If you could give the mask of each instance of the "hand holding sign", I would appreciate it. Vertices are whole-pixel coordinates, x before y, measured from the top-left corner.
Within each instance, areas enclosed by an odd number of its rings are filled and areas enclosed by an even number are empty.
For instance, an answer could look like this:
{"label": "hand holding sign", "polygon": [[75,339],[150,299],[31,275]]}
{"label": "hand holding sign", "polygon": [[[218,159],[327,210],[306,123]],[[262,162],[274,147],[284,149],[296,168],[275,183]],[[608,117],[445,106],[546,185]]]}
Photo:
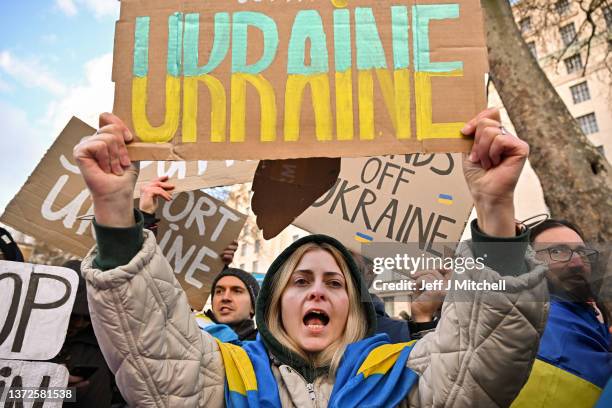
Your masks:
{"label": "hand holding sign", "polygon": [[162,197],[167,202],[172,201],[172,195],[171,191],[176,187],[173,184],[165,182],[168,180],[168,176],[161,176],[150,182],[145,185],[141,186],[140,190],[139,209],[144,212],[154,215],[158,207],[157,197]]}
{"label": "hand holding sign", "polygon": [[238,247],[238,242],[235,240],[227,246],[223,251],[221,255],[222,262],[226,265],[230,265],[232,262],[236,251]]}
{"label": "hand holding sign", "polygon": [[510,134],[501,126],[499,109],[487,109],[468,122],[461,132],[467,135],[475,135],[474,145],[470,154],[463,162],[464,174],[474,201],[478,217],[478,223],[481,230],[488,235],[509,237],[515,235],[513,195],[519,177],[529,152],[529,147],[527,143]]}
{"label": "hand holding sign", "polygon": [[133,207],[133,198],[134,188],[138,175],[138,169],[130,160],[127,154],[126,144],[133,140],[131,133],[119,118],[109,113],[102,113],[100,117],[100,129],[93,136],[86,138],[74,148],[73,154],[83,177],[90,191],[94,205],[94,212],[96,220],[101,224],[114,227],[127,227],[134,224]]}

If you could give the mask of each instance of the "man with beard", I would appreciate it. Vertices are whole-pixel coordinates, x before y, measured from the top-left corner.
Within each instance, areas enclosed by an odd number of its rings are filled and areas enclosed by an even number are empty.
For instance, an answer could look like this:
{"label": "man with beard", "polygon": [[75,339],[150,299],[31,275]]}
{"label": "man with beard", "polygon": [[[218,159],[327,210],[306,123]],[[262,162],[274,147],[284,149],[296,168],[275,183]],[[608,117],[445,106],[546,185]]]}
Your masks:
{"label": "man with beard", "polygon": [[598,252],[585,244],[583,235],[579,228],[568,221],[549,219],[535,226],[531,232],[531,241],[537,258],[549,266],[547,277],[550,293],[550,309],[546,328],[541,340],[538,354],[528,381],[515,401],[512,407],[594,407],[612,372],[612,355],[610,351],[610,334],[608,330],[608,314],[604,305],[596,299],[590,286],[598,259]]}

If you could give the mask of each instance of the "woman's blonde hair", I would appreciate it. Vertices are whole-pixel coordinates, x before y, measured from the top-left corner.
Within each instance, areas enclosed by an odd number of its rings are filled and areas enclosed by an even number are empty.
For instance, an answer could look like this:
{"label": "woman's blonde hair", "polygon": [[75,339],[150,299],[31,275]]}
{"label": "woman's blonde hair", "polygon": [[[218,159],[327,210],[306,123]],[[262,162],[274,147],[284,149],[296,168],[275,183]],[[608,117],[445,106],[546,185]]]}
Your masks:
{"label": "woman's blonde hair", "polygon": [[[288,258],[273,277],[270,303],[265,316],[265,320],[271,334],[285,347],[305,360],[310,362],[315,367],[330,366],[330,376],[334,376],[347,345],[364,338],[367,332],[366,315],[361,305],[358,289],[343,255],[338,249],[327,243],[320,244],[309,242],[296,249]],[[301,349],[293,339],[289,336],[284,327],[282,321],[281,298],[290,280],[292,274],[305,253],[317,249],[323,249],[332,255],[344,276],[349,302],[349,308],[347,320],[342,336],[321,352],[315,353],[307,353]]]}

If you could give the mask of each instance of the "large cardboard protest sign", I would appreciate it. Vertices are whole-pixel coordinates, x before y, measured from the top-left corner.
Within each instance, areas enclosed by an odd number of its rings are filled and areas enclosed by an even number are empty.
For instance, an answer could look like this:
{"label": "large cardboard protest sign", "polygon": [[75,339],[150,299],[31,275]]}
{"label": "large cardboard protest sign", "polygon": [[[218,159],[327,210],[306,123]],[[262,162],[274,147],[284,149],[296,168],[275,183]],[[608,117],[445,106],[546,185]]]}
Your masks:
{"label": "large cardboard protest sign", "polygon": [[237,239],[246,220],[246,216],[228,207],[218,200],[200,191],[182,192],[171,201],[164,204],[161,213],[161,220],[158,231],[158,241],[161,249],[173,268],[177,278],[186,292],[192,308],[199,310],[203,308],[209,294],[213,279],[221,271],[224,266],[219,255],[231,242]]}
{"label": "large cardboard protest sign", "polygon": [[411,154],[342,160],[340,176],[334,186],[299,217],[294,224],[311,232],[329,234],[339,239],[352,250],[362,253],[362,245],[375,242],[418,243],[420,248],[434,254],[443,254],[444,246],[459,241],[472,208],[472,200],[463,177],[460,154]]}
{"label": "large cardboard protest sign", "polygon": [[65,366],[53,363],[6,360],[0,360],[0,402],[4,402],[4,406],[47,408],[61,408],[64,400],[76,401],[75,389],[67,389],[69,373]]}
{"label": "large cardboard protest sign", "polygon": [[120,19],[116,25],[113,77],[116,86],[114,110],[134,132],[138,140],[129,152],[134,158],[158,160],[213,159],[274,159],[316,157],[352,157],[423,151],[466,151],[471,142],[460,135],[463,124],[485,107],[484,74],[487,70],[486,46],[479,0],[375,0],[320,0],[300,1],[248,0],[122,0]]}
{"label": "large cardboard protest sign", "polygon": [[[79,171],[72,158],[72,149],[83,137],[94,134],[95,129],[76,118],[72,118],[42,159],[27,181],[15,197],[10,202],[0,220],[20,231],[61,249],[79,256],[84,256],[93,245],[91,216],[93,212],[91,199]],[[246,182],[252,179],[258,162],[215,162],[197,161],[195,162],[143,162],[136,190],[137,196],[140,185],[162,175],[168,175],[170,180],[176,187],[175,191],[180,191]]]}
{"label": "large cardboard protest sign", "polygon": [[0,358],[7,359],[47,360],[56,356],[63,345],[78,285],[78,275],[71,269],[59,267],[4,261],[0,261],[0,329]]}

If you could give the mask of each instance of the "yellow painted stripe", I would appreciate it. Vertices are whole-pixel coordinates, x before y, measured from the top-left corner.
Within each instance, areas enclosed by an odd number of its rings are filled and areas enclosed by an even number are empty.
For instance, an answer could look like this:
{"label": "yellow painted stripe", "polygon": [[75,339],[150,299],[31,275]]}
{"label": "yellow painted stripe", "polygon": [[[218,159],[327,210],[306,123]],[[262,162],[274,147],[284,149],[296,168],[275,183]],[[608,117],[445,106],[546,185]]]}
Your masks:
{"label": "yellow painted stripe", "polygon": [[149,122],[147,113],[148,99],[148,81],[147,77],[134,77],[132,80],[132,120],[136,134],[142,142],[153,143],[162,143],[171,141],[177,131],[179,123],[181,84],[180,78],[166,75],[166,88],[165,100],[166,104],[164,120],[163,124],[159,126],[154,126]]}
{"label": "yellow painted stripe", "polygon": [[444,199],[439,198],[438,201],[439,203],[447,205],[452,205],[453,203],[453,201],[452,200]]}
{"label": "yellow painted stripe", "polygon": [[602,391],[599,387],[579,377],[559,368],[537,359],[534,363],[530,376],[527,382],[516,399],[511,406],[513,408],[555,408],[560,407],[585,408],[589,408],[593,407],[599,398]]}
{"label": "yellow painted stripe", "polygon": [[415,341],[404,343],[388,344],[380,346],[371,351],[358,370],[358,374],[362,373],[366,379],[369,375],[379,374],[385,374],[395,363],[399,355],[404,348],[413,344]]}
{"label": "yellow painted stripe", "polygon": [[456,138],[461,139],[463,136],[460,131],[465,124],[459,122],[437,123],[433,123],[432,98],[432,94],[431,77],[450,77],[463,76],[463,71],[458,70],[456,71],[442,73],[420,72],[415,72],[415,89],[416,111],[417,135],[419,140],[427,139],[446,138]]}

